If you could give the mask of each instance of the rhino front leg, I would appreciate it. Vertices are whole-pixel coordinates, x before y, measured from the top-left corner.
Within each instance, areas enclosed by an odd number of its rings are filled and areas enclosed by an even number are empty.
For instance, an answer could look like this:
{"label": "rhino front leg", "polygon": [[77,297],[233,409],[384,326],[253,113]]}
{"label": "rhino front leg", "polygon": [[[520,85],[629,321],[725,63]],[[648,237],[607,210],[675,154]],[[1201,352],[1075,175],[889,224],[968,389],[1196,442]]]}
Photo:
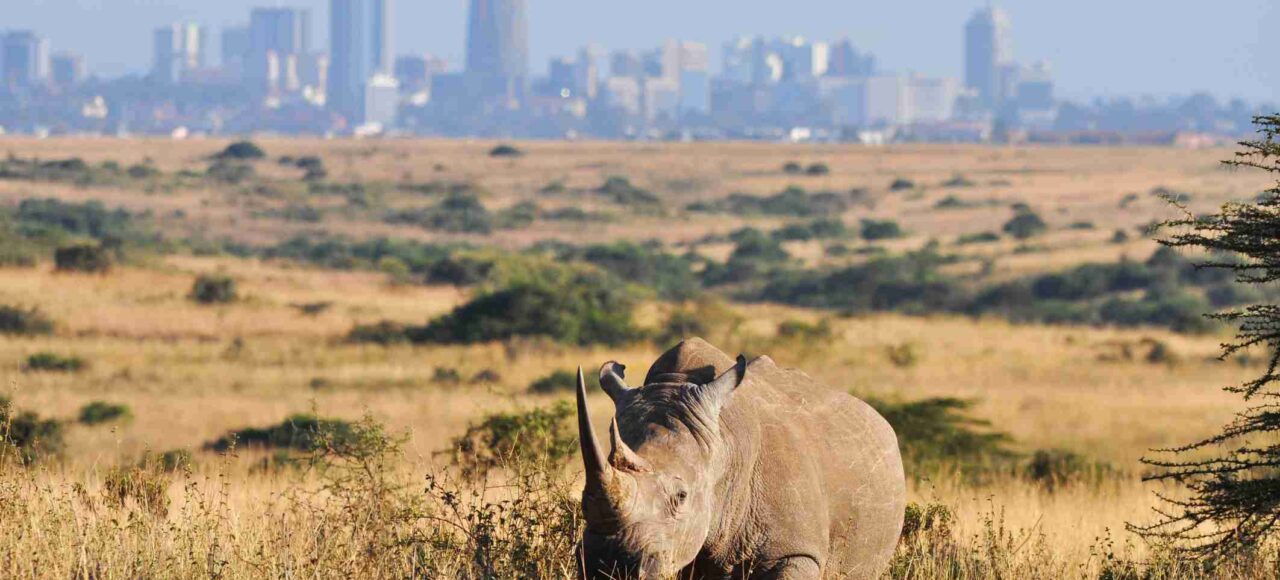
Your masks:
{"label": "rhino front leg", "polygon": [[751,576],[752,580],[820,580],[822,573],[819,564],[814,558],[806,556],[797,556],[770,562],[755,571]]}

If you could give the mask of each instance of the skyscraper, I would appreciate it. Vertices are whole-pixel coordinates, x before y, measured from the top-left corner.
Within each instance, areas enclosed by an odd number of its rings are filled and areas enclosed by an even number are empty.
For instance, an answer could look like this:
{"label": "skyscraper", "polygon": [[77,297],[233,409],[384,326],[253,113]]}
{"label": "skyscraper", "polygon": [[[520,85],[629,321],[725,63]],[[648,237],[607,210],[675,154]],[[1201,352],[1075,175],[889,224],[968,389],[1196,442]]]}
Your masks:
{"label": "skyscraper", "polygon": [[526,13],[524,0],[471,0],[467,43],[466,70],[477,82],[486,98],[503,98],[509,101],[517,101],[523,98],[528,71],[528,41]]}
{"label": "skyscraper", "polygon": [[82,82],[85,76],[85,70],[83,58],[77,54],[69,52],[61,52],[52,56],[51,61],[51,80],[53,85],[64,90],[74,88]]}
{"label": "skyscraper", "polygon": [[1010,20],[1004,12],[996,8],[988,7],[975,12],[966,25],[965,34],[965,85],[969,88],[975,90],[982,105],[990,110],[1000,105],[1002,90],[1001,69],[1012,62],[1012,49],[1010,39]]}
{"label": "skyscraper", "polygon": [[31,31],[12,31],[5,34],[0,42],[0,69],[4,85],[11,89],[32,88],[47,79],[48,67],[48,48],[47,41]]}
{"label": "skyscraper", "polygon": [[[331,49],[328,79],[327,102],[330,109],[342,115],[350,122],[357,124],[365,122],[367,88],[372,77],[392,74],[390,20],[392,0],[331,0]],[[385,94],[385,87],[380,87],[378,94]]]}
{"label": "skyscraper", "polygon": [[225,27],[221,34],[221,66],[232,74],[237,75],[243,74],[246,60],[251,50],[251,38],[250,29],[246,26]]}
{"label": "skyscraper", "polygon": [[207,35],[206,30],[194,23],[177,23],[156,29],[154,36],[153,62],[151,76],[154,81],[165,84],[170,84],[181,81],[189,72],[204,68],[206,55]]}
{"label": "skyscraper", "polygon": [[306,9],[284,8],[257,8],[251,12],[249,47],[245,68],[246,78],[255,89],[269,92],[296,89],[296,72],[299,57],[310,52],[311,37],[310,20],[310,11]]}

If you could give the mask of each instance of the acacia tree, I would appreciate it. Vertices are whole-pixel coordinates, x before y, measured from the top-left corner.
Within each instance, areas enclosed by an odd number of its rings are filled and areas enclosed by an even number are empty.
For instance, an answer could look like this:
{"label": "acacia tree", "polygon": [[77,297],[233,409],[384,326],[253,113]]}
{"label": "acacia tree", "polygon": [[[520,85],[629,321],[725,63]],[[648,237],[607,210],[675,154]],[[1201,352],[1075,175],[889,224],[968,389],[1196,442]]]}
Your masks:
{"label": "acacia tree", "polygon": [[[1157,520],[1151,525],[1129,527],[1149,539],[1171,541],[1190,555],[1210,558],[1252,549],[1275,532],[1280,521],[1280,415],[1280,393],[1277,370],[1280,365],[1280,304],[1258,304],[1209,316],[1236,326],[1235,340],[1223,345],[1223,360],[1251,348],[1268,352],[1266,368],[1258,378],[1225,389],[1242,397],[1248,406],[1215,436],[1186,446],[1162,450],[1157,458],[1144,458],[1144,463],[1157,469],[1145,480],[1178,482],[1189,491],[1185,499],[1161,494]],[[1174,232],[1161,244],[1202,250],[1209,257],[1196,267],[1226,269],[1234,272],[1239,284],[1271,285],[1280,280],[1280,177],[1275,186],[1250,202],[1225,204],[1216,214],[1201,216],[1190,215],[1163,224]],[[1224,164],[1280,174],[1280,114],[1255,118],[1261,139],[1240,143],[1245,149]]]}

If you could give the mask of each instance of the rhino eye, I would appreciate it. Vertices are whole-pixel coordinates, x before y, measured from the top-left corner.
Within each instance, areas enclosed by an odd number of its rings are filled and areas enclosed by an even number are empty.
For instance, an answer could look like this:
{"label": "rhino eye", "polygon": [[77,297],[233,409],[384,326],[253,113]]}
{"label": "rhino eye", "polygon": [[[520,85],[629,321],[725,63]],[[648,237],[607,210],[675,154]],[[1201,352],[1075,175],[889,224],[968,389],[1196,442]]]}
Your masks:
{"label": "rhino eye", "polygon": [[688,492],[684,490],[680,490],[676,492],[673,498],[673,503],[675,507],[679,507],[684,504],[688,497]]}

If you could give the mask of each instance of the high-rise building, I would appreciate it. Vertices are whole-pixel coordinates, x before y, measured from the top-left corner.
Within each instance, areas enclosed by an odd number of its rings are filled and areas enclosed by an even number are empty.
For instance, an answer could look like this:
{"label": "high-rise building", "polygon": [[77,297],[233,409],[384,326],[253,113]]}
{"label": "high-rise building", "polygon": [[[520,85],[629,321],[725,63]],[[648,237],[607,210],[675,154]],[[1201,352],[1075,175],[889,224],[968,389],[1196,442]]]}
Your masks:
{"label": "high-rise building", "polygon": [[246,26],[225,27],[221,34],[221,67],[233,75],[243,74],[246,62],[252,46],[250,29]]}
{"label": "high-rise building", "polygon": [[82,83],[85,77],[85,70],[83,58],[77,54],[69,52],[59,52],[51,57],[51,81],[54,86],[64,90],[73,88]]}
{"label": "high-rise building", "polygon": [[486,100],[501,99],[509,103],[517,103],[523,99],[529,69],[527,20],[525,0],[471,0],[467,41],[466,70],[469,76],[473,76],[483,92],[480,96]]}
{"label": "high-rise building", "polygon": [[205,29],[194,23],[176,23],[155,30],[154,37],[151,77],[156,83],[169,84],[180,82],[190,73],[205,67],[207,36]]}
{"label": "high-rise building", "polygon": [[989,7],[977,11],[966,24],[965,33],[965,85],[976,92],[982,105],[992,110],[1000,105],[1003,84],[1001,79],[1002,69],[1012,62],[1012,48],[1010,38],[1011,25],[1008,16],[999,9]]}
{"label": "high-rise building", "polygon": [[830,60],[827,72],[828,76],[841,77],[864,77],[876,74],[876,60],[873,54],[860,52],[849,39],[844,39],[831,46]]}
{"label": "high-rise building", "polygon": [[708,47],[704,44],[685,41],[678,44],[677,59],[677,75],[680,93],[678,106],[680,114],[705,114],[710,112],[711,93],[710,88],[710,59]]}
{"label": "high-rise building", "polygon": [[12,31],[5,34],[0,42],[0,71],[2,71],[3,84],[10,89],[33,88],[48,79],[48,46],[46,40],[31,31]]}
{"label": "high-rise building", "polygon": [[[378,90],[373,93],[366,89],[374,76],[389,77],[392,73],[392,57],[390,20],[392,0],[331,0],[330,66],[328,77],[327,101],[330,109],[342,115],[353,124],[364,124],[367,110],[365,99],[368,94],[386,94],[386,79],[380,79]],[[385,105],[378,110],[385,111]]]}
{"label": "high-rise building", "polygon": [[311,52],[310,11],[306,9],[286,8],[257,8],[252,11],[249,30],[249,49],[245,64],[245,77],[254,89],[269,92],[290,91],[299,89],[296,73],[300,56]]}

